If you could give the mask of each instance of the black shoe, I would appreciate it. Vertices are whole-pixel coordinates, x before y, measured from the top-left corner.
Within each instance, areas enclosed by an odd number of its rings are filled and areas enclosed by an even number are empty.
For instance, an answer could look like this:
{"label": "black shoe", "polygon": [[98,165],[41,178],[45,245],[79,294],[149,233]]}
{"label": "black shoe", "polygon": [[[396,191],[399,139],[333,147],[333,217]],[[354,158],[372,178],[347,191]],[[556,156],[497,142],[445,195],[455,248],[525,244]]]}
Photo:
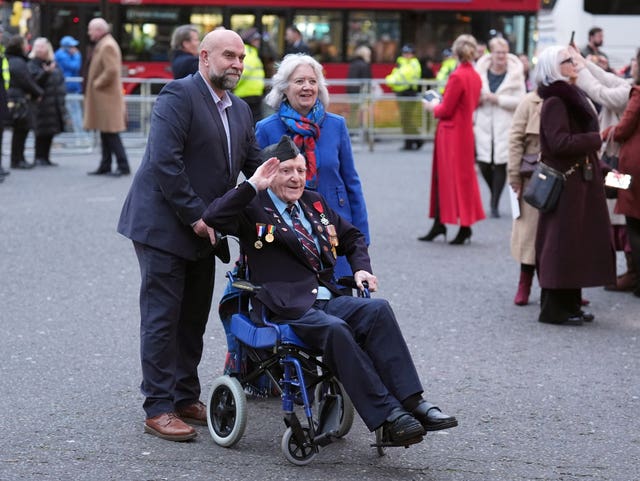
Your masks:
{"label": "black shoe", "polygon": [[88,175],[109,175],[112,173],[111,172],[110,168],[103,168],[101,167],[94,171],[87,172]]}
{"label": "black shoe", "polygon": [[458,421],[454,416],[450,416],[443,413],[440,408],[424,400],[412,411],[413,416],[421,423],[425,431],[434,431],[452,428],[458,426]]}
{"label": "black shoe", "polygon": [[34,167],[34,165],[29,163],[24,160],[22,160],[16,163],[12,163],[11,166],[12,169],[21,169],[26,170],[30,169]]}
{"label": "black shoe", "polygon": [[434,223],[431,229],[427,234],[423,236],[418,238],[418,240],[423,241],[432,241],[440,235],[444,235],[446,242],[446,226],[438,222],[434,222]]}
{"label": "black shoe", "polygon": [[52,162],[48,159],[36,158],[34,161],[34,165],[37,166],[43,166],[47,167],[54,166],[58,166],[58,164]]}
{"label": "black shoe", "polygon": [[583,319],[584,322],[593,322],[593,321],[595,318],[595,316],[591,313],[587,311],[581,311],[581,315]]}
{"label": "black shoe", "polygon": [[400,408],[395,408],[382,426],[383,430],[382,441],[393,445],[413,444],[421,441],[425,433],[423,426],[419,421],[406,411]]}
{"label": "black shoe", "polygon": [[585,322],[585,318],[580,314],[568,317],[564,319],[558,320],[547,320],[539,319],[539,322],[550,324],[560,325],[575,326],[581,326]]}
{"label": "black shoe", "polygon": [[472,231],[470,227],[461,226],[459,231],[455,238],[448,244],[453,245],[461,245],[465,243],[471,239]]}

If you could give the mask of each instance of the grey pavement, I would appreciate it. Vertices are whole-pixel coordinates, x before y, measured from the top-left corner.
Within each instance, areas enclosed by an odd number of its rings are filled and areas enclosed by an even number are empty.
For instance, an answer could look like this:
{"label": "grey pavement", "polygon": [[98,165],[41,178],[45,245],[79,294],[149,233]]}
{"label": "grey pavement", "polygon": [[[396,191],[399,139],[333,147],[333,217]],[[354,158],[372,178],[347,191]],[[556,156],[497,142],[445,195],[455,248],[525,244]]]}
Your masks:
{"label": "grey pavement", "polygon": [[[487,481],[492,480],[633,481],[639,479],[640,439],[638,416],[640,412],[640,300],[627,293],[611,293],[598,288],[584,290],[597,320],[590,326],[562,327],[537,323],[539,289],[535,286],[530,306],[513,306],[519,267],[509,254],[510,220],[507,196],[502,196],[502,217],[475,224],[471,244],[451,247],[439,239],[431,244],[415,241],[431,225],[427,217],[431,145],[417,152],[399,152],[400,142],[378,142],[373,153],[356,145],[357,164],[364,186],[371,226],[373,268],[380,281],[380,296],[391,300],[425,384],[427,398],[459,418],[460,427],[427,435],[424,442],[406,449],[392,448],[381,458],[369,445],[374,439],[359,418],[346,438],[322,450],[310,465],[297,468],[286,461],[279,448],[284,426],[278,399],[250,400],[248,428],[238,445],[229,450],[215,445],[204,426],[193,443],[172,443],[144,433],[138,346],[139,315],[137,302],[139,271],[131,243],[114,232],[117,218],[132,178],[88,177],[86,171],[97,168],[99,153],[60,135],[52,158],[61,166],[13,172],[0,187],[0,413],[0,480],[284,480],[299,479],[316,480]],[[205,400],[212,381],[220,374],[225,352],[224,334],[214,306],[205,338],[205,351],[200,371]],[[145,139],[125,137],[133,169],[139,164]],[[215,300],[220,296],[225,266],[218,264]],[[7,166],[8,150],[5,142],[3,166]],[[481,181],[486,205],[488,191]]]}

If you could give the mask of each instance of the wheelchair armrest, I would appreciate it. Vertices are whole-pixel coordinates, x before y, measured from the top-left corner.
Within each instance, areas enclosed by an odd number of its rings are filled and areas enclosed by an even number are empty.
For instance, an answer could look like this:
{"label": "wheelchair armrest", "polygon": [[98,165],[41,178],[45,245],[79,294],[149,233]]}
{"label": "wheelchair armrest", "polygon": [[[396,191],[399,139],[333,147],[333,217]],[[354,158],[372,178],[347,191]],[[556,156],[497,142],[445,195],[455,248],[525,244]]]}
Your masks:
{"label": "wheelchair armrest", "polygon": [[232,287],[255,294],[259,291],[261,287],[250,282],[246,280],[236,280],[231,283]]}
{"label": "wheelchair armrest", "polygon": [[358,288],[357,287],[355,280],[353,276],[344,276],[337,279],[337,283],[342,286],[354,289]]}

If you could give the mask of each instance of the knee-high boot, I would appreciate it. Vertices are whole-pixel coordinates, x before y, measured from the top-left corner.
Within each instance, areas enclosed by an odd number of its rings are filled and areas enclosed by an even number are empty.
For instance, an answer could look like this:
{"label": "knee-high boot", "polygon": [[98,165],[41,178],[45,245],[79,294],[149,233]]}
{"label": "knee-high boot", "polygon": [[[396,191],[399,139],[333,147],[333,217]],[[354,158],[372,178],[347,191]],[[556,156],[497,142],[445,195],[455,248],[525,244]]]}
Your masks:
{"label": "knee-high boot", "polygon": [[521,306],[528,304],[534,272],[529,270],[525,270],[521,269],[517,292],[514,299],[514,304]]}

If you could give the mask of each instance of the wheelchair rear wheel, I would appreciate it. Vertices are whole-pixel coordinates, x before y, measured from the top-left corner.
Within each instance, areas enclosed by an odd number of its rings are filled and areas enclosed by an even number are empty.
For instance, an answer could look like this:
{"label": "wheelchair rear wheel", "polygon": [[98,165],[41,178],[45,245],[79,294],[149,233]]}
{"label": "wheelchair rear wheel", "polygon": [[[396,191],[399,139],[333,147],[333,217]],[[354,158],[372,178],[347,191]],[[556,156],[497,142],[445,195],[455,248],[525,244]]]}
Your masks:
{"label": "wheelchair rear wheel", "polygon": [[304,432],[306,441],[305,443],[301,444],[296,440],[291,427],[288,427],[283,435],[281,443],[282,452],[287,460],[293,464],[299,466],[304,466],[309,464],[314,459],[317,454],[317,449],[312,444],[309,439],[309,428],[302,428]]}
{"label": "wheelchair rear wheel", "polygon": [[326,395],[340,395],[342,398],[342,412],[339,421],[339,425],[336,436],[341,437],[345,436],[351,429],[354,419],[354,407],[349,397],[341,383],[334,377],[317,385],[315,391],[315,400],[319,406],[318,413],[322,412],[322,404]]}
{"label": "wheelchair rear wheel", "polygon": [[216,444],[225,447],[230,447],[236,444],[242,436],[246,427],[247,413],[246,395],[239,381],[235,378],[225,375],[215,380],[210,393],[207,405],[207,420],[209,431]]}

